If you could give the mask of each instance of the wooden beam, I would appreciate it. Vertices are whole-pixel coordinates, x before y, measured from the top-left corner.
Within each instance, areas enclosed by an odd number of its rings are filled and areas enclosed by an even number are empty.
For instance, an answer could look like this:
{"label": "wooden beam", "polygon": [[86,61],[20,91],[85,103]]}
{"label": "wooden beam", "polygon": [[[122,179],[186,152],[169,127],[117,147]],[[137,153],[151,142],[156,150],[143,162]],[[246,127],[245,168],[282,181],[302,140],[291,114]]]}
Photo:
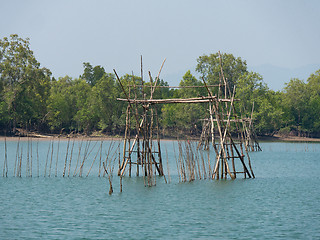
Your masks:
{"label": "wooden beam", "polygon": [[[212,100],[212,98],[219,102],[231,102],[231,99],[216,99],[216,97],[197,97],[199,98],[195,98],[179,99],[178,98],[172,99],[151,99],[141,100],[129,99],[117,98],[118,101],[126,101],[130,103],[130,104],[135,103],[154,104],[162,104],[181,103],[204,103],[211,102]],[[236,101],[240,99],[234,99]]]}
{"label": "wooden beam", "polygon": [[[174,89],[187,88],[205,88],[205,86],[203,85],[199,86],[157,86],[157,88],[170,88]],[[153,86],[138,85],[133,86],[135,87],[147,87],[145,88],[149,87],[149,88]],[[218,87],[221,85],[206,85],[209,87]],[[133,85],[128,85],[128,87],[132,87]]]}

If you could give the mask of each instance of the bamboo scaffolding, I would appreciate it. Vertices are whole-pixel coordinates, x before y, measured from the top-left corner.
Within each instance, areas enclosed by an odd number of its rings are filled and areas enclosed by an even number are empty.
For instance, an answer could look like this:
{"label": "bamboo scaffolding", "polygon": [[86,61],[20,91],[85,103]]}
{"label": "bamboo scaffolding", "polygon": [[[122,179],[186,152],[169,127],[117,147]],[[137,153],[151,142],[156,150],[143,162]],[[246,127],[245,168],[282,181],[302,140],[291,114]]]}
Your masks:
{"label": "bamboo scaffolding", "polygon": [[[192,181],[196,179],[203,179],[209,177],[213,179],[223,179],[229,177],[234,180],[238,173],[242,172],[250,178],[254,176],[249,155],[247,150],[248,146],[245,139],[252,135],[250,132],[252,124],[252,116],[247,118],[239,118],[235,109],[235,105],[240,99],[235,99],[235,87],[232,85],[232,93],[228,83],[228,79],[224,75],[220,51],[219,54],[220,69],[219,78],[219,84],[213,85],[208,85],[204,79],[202,86],[156,86],[163,63],[154,84],[149,71],[150,85],[146,86],[143,81],[142,58],[141,59],[141,85],[137,84],[132,73],[133,84],[127,85],[128,93],[124,88],[115,70],[114,71],[126,98],[117,98],[118,101],[127,102],[125,135],[122,162],[119,164],[118,175],[122,177],[126,169],[127,164],[129,164],[129,176],[131,176],[132,165],[137,165],[137,175],[139,175],[139,167],[140,165],[145,177],[144,179],[145,185],[151,186],[156,183],[156,178],[153,180],[153,174],[164,175],[162,164],[157,111],[157,104],[182,104],[209,103],[209,117],[201,120],[203,120],[203,130],[201,134],[201,138],[197,147],[188,142],[183,144],[178,140],[178,146],[179,152],[177,158],[175,153],[176,164],[178,172],[179,182]],[[208,95],[189,98],[155,99],[153,97],[156,87],[163,88],[206,88]],[[130,137],[131,128],[130,126],[132,115],[135,119],[136,129],[135,137]],[[210,147],[209,144],[210,138],[215,154],[215,163],[212,165],[209,152]],[[204,149],[208,151],[208,160],[206,162],[200,149],[202,142],[205,142]],[[243,167],[243,171],[236,171],[236,160],[240,162]],[[146,97],[145,88],[150,88],[150,96]],[[142,100],[137,98],[137,91],[141,91]],[[157,143],[153,143],[155,130]],[[238,137],[230,135],[235,130]],[[134,98],[130,98],[132,90],[134,93]],[[135,159],[132,155],[137,155]],[[214,95],[212,90],[216,91]],[[155,158],[158,153],[158,159]],[[242,124],[242,128],[238,126]]]}
{"label": "bamboo scaffolding", "polygon": [[[152,178],[153,172],[153,164],[155,167],[154,171],[157,171],[159,175],[164,176],[162,164],[160,145],[159,142],[160,140],[157,136],[158,144],[153,144],[153,133],[154,129],[159,130],[157,123],[156,124],[156,128],[153,127],[154,123],[154,113],[153,109],[149,109],[151,103],[147,102],[146,95],[143,91],[144,87],[142,87],[142,91],[144,104],[142,106],[143,113],[140,122],[138,119],[138,103],[136,97],[136,86],[134,83],[135,99],[130,100],[131,89],[129,86],[129,93],[126,92],[115,70],[114,71],[119,83],[126,97],[127,98],[123,100],[128,102],[128,105],[126,115],[126,124],[123,154],[123,159],[119,167],[118,174],[119,176],[123,176],[127,165],[129,162],[129,176],[131,176],[132,163],[137,165],[137,175],[139,175],[139,164],[144,171],[144,176],[147,177],[148,186],[154,185],[156,181],[154,177],[154,183]],[[150,83],[151,87],[150,96],[148,100],[152,100],[155,89],[156,89],[158,80],[165,61],[164,59],[158,74],[153,85],[151,74],[149,71]],[[130,128],[131,110],[134,111],[133,115],[136,120],[136,134],[131,145],[131,137],[129,136]],[[132,153],[137,152],[136,162],[132,162]],[[158,145],[158,150],[154,152],[154,148]],[[156,159],[155,154],[158,153],[158,162]],[[156,115],[156,123],[158,120]],[[136,107],[134,109],[132,104]],[[127,143],[129,147],[127,150]],[[156,135],[159,136],[158,132]],[[141,67],[142,69],[142,62]]]}

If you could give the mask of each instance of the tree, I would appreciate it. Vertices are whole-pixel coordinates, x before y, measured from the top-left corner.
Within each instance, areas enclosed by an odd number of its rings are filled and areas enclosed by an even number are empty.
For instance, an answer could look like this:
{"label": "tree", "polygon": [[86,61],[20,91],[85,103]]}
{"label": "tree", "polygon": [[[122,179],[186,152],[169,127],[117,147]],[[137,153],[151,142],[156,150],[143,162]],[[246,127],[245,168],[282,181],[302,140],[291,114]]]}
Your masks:
{"label": "tree", "polygon": [[309,101],[309,97],[306,91],[306,83],[300,79],[294,78],[292,79],[291,79],[289,83],[287,83],[285,88],[284,89],[284,99],[283,104],[286,114],[290,116],[291,121],[291,125],[295,127],[299,134],[306,130],[302,123],[307,109],[307,105]]}
{"label": "tree", "polygon": [[91,112],[90,113],[91,108],[88,103],[88,99],[91,94],[91,88],[89,84],[85,80],[81,79],[73,79],[70,77],[66,76],[53,83],[50,96],[48,102],[48,118],[49,125],[52,131],[60,132],[62,128],[68,131],[76,130],[79,131],[89,131],[93,124]]}
{"label": "tree", "polygon": [[72,119],[74,124],[76,124],[78,132],[79,131],[84,131],[87,135],[94,127],[97,121],[93,113],[92,112],[92,104],[96,104],[89,101],[89,100],[92,94],[92,87],[87,82],[82,79],[74,79],[73,84],[70,90],[71,90],[72,95],[74,98],[75,105],[73,106],[76,110],[76,113]]}
{"label": "tree", "polygon": [[62,78],[61,77],[56,81],[53,82],[52,87],[50,92],[50,96],[47,103],[48,105],[48,114],[47,118],[50,129],[54,131],[56,130],[58,131],[63,128],[69,130],[70,130],[72,125],[72,121],[76,112],[76,104],[75,99],[71,90],[74,83],[71,77],[66,76]]}
{"label": "tree", "polygon": [[94,67],[89,63],[88,62],[84,62],[83,65],[84,69],[84,73],[79,77],[83,79],[92,86],[93,86],[102,78],[105,73],[105,72],[104,68],[99,65]]}
{"label": "tree", "polygon": [[92,94],[90,98],[90,105],[92,108],[92,116],[95,116],[97,120],[97,124],[96,128],[103,131],[111,133],[115,124],[118,124],[118,120],[121,116],[121,111],[120,104],[118,104],[116,98],[115,75],[106,73],[95,85],[92,90]]}
{"label": "tree", "polygon": [[303,124],[309,128],[311,133],[315,136],[319,136],[320,134],[320,70],[318,70],[308,78],[306,88],[307,94],[310,98],[308,106],[308,111],[306,115],[303,119]]}
{"label": "tree", "polygon": [[254,98],[255,106],[255,111],[253,117],[254,122],[255,120],[255,127],[258,134],[263,135],[273,135],[283,126],[284,122],[283,123],[284,112],[281,105],[282,99],[282,94],[278,92],[275,92],[271,90],[267,90],[264,95],[261,95]]}
{"label": "tree", "polygon": [[1,105],[0,103],[1,115],[5,114],[9,117],[0,117],[1,120],[6,122],[7,125],[11,125],[13,132],[18,126],[25,127],[28,125],[34,128],[39,129],[43,123],[43,119],[46,113],[46,104],[49,94],[51,79],[51,72],[45,68],[40,68],[40,64],[34,56],[32,51],[29,46],[29,39],[23,39],[14,34],[8,39],[7,36],[0,41],[0,89],[1,93],[0,97]]}
{"label": "tree", "polygon": [[200,56],[197,60],[198,64],[197,63],[196,71],[200,73],[202,78],[209,84],[219,84],[220,80],[223,80],[223,76],[221,76],[221,66],[222,63],[223,74],[228,84],[230,90],[232,92],[233,86],[237,85],[238,80],[240,76],[247,72],[247,66],[246,61],[242,60],[240,57],[236,58],[231,54],[227,54],[225,53],[221,54],[221,61],[220,65],[219,53],[213,54]]}
{"label": "tree", "polygon": [[236,92],[235,97],[240,100],[236,106],[239,106],[239,110],[246,115],[250,115],[253,103],[254,102],[259,98],[264,97],[268,91],[268,87],[267,86],[263,81],[263,80],[262,76],[257,73],[253,72],[247,72],[242,75],[239,78],[237,82]]}

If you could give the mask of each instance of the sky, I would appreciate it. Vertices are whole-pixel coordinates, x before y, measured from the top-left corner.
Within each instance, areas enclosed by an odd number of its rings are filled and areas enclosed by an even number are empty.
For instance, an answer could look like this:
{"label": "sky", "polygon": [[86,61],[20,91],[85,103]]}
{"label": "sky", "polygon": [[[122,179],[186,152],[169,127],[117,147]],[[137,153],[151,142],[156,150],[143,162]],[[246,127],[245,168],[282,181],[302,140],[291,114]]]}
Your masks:
{"label": "sky", "polygon": [[0,38],[7,37],[15,33],[21,37],[30,39],[30,46],[42,67],[50,68],[55,78],[66,76],[77,77],[83,73],[83,62],[88,62],[94,66],[101,65],[108,72],[112,72],[115,68],[120,76],[126,73],[140,75],[140,56],[142,56],[144,73],[150,71],[153,76],[157,75],[163,60],[167,59],[160,76],[171,85],[178,84],[187,70],[198,76],[195,70],[198,57],[219,51],[232,54],[246,61],[249,70],[260,73],[271,90],[281,90],[290,79],[295,77],[303,80],[320,68],[320,0],[220,0],[112,0],[0,0]]}

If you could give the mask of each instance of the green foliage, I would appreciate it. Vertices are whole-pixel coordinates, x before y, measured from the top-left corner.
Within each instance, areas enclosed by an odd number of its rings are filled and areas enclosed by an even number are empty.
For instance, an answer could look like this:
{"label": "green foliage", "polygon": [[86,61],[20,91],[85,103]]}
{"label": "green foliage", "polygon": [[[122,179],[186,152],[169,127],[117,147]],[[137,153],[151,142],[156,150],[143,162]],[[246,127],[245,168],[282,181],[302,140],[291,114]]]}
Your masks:
{"label": "green foliage", "polygon": [[15,131],[15,127],[26,127],[41,128],[44,124],[43,119],[46,114],[46,104],[49,94],[51,79],[51,72],[45,68],[40,68],[40,63],[38,63],[29,47],[29,39],[22,39],[15,34],[10,36],[10,39],[5,37],[0,42],[0,103],[1,115],[0,120],[2,125],[10,126],[9,129]]}
{"label": "green foliage", "polygon": [[272,135],[277,131],[279,130],[282,125],[283,110],[280,106],[279,97],[278,93],[275,92],[270,90],[271,91],[266,92],[266,94],[256,99],[255,104],[255,111],[253,117],[255,121],[255,126],[258,133],[262,135]]}
{"label": "green foliage", "polygon": [[[168,104],[162,107],[162,126],[166,129],[171,129],[176,128],[190,134],[193,134],[198,132],[201,126],[200,122],[200,118],[204,118],[206,109],[205,111],[206,106],[203,104]],[[174,92],[172,92],[175,97],[182,98],[189,98],[206,95],[205,92],[206,90],[203,88],[182,88]],[[180,82],[179,86],[199,86],[203,84],[198,80],[188,71],[187,71]]]}
{"label": "green foliage", "polygon": [[285,93],[284,103],[286,107],[287,112],[291,117],[294,122],[301,123],[302,117],[304,116],[302,116],[306,109],[306,103],[305,105],[307,98],[306,85],[302,80],[296,79],[291,79],[289,83],[286,84],[285,91],[286,95]]}
{"label": "green foliage", "polygon": [[88,83],[92,86],[93,86],[102,78],[105,73],[105,71],[103,67],[99,66],[92,67],[91,63],[85,62],[83,64],[84,69],[84,73],[79,77],[83,79]]}
{"label": "green foliage", "polygon": [[304,124],[310,129],[311,133],[320,133],[320,70],[318,70],[308,78],[307,83],[307,90],[309,98],[308,111],[307,117],[304,118]]}
{"label": "green foliage", "polygon": [[262,76],[256,73],[252,72],[247,72],[242,75],[239,78],[237,82],[236,94],[236,98],[241,100],[238,102],[240,109],[246,113],[250,113],[251,111],[252,105],[256,100],[265,96],[268,90],[267,86],[263,83]]}
{"label": "green foliage", "polygon": [[[218,53],[213,54],[200,56],[197,60],[198,63],[195,71],[199,72],[208,84],[218,84],[222,78],[221,73],[221,67]],[[221,53],[221,59],[222,67],[225,79],[228,83],[230,89],[232,90],[235,85],[237,85],[238,80],[243,74],[247,72],[247,66],[246,61],[243,61],[240,57],[236,58],[231,54]]]}
{"label": "green foliage", "polygon": [[304,81],[295,78],[290,80],[286,85],[283,92],[282,103],[282,107],[285,113],[286,126],[290,126],[292,131],[296,131],[299,135],[308,136],[319,136],[320,134],[320,69],[313,74],[311,74],[306,83]]}
{"label": "green foliage", "polygon": [[92,94],[90,100],[90,106],[92,110],[92,115],[96,118],[98,123],[97,126],[99,130],[105,131],[111,133],[115,125],[118,124],[117,119],[121,118],[121,108],[120,104],[117,104],[116,97],[117,94],[115,86],[115,76],[112,74],[108,74],[106,73],[97,83],[92,90]]}
{"label": "green foliage", "polygon": [[[94,131],[99,131],[114,135],[124,131],[127,103],[115,99],[128,97],[140,99],[149,98],[156,78],[144,83],[140,77],[126,74],[120,80],[126,94],[113,74],[105,72],[104,68],[100,66],[93,66],[87,62],[83,63],[83,74],[77,79],[73,79],[67,76],[57,79],[51,78],[51,72],[45,68],[41,68],[29,46],[29,39],[23,39],[11,34],[10,38],[4,38],[0,40],[0,131],[14,131],[19,127],[42,131],[52,131],[58,133],[63,130],[67,132],[76,131],[87,133]],[[271,135],[277,132],[286,135],[295,132],[301,135],[314,136],[320,136],[320,70],[310,75],[306,82],[298,79],[291,79],[282,92],[271,91],[264,82],[261,75],[247,70],[246,62],[240,58],[236,58],[231,54],[221,54],[221,60],[224,76],[228,83],[230,92],[235,86],[235,98],[241,100],[236,103],[236,109],[242,117],[250,117],[254,102],[253,118],[257,133],[263,135]],[[199,134],[201,127],[200,119],[208,117],[208,104],[165,104],[156,106],[155,110],[160,120],[160,128],[167,134],[172,136],[182,134]],[[199,56],[196,70],[207,83],[211,85],[222,83],[219,53]],[[206,88],[188,88],[170,89],[162,86],[168,86],[167,82],[160,79],[153,94],[153,99],[180,98],[190,98],[208,95]],[[187,71],[181,80],[179,86],[200,86],[204,84]],[[135,113],[131,112],[131,128],[135,130],[136,124]],[[213,95],[223,94],[212,87]],[[144,109],[140,106],[138,112],[139,119]]]}
{"label": "green foliage", "polygon": [[61,78],[57,81],[53,82],[50,93],[50,96],[48,100],[48,114],[47,118],[49,126],[50,126],[51,130],[68,129],[68,130],[72,128],[72,124],[74,128],[73,118],[76,113],[76,107],[75,109],[76,102],[72,89],[74,83],[71,77],[66,76]]}

